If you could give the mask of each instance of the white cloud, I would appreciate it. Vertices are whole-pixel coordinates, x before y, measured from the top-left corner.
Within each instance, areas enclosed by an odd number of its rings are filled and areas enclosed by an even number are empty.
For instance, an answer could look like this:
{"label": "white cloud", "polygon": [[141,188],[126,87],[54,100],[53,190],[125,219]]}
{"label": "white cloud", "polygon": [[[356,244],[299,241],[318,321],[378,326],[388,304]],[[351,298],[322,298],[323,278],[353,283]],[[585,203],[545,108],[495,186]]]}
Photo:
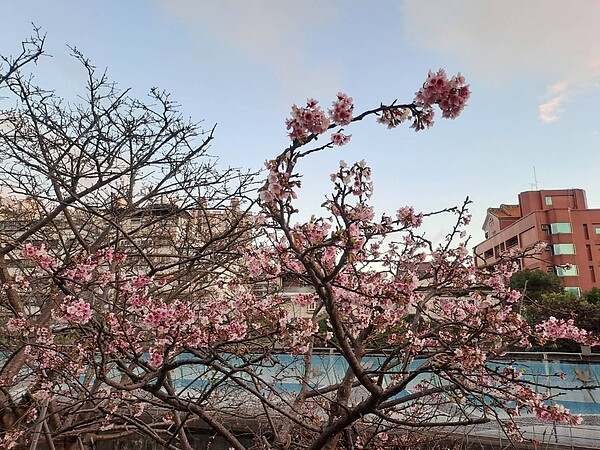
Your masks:
{"label": "white cloud", "polygon": [[431,0],[425,4],[416,0],[408,0],[403,3],[402,9],[406,38],[418,45],[456,58],[467,71],[475,74],[493,84],[499,84],[526,77],[560,80],[547,88],[544,102],[539,105],[540,117],[545,121],[556,120],[567,101],[574,95],[593,88],[600,78],[600,2],[585,0],[526,0],[483,1],[479,0]]}
{"label": "white cloud", "polygon": [[[192,32],[196,32],[196,38],[209,35],[217,40],[217,45],[223,45],[237,51],[241,57],[267,68],[272,72],[286,91],[314,92],[315,85],[319,87],[322,92],[329,92],[339,86],[337,68],[325,61],[317,62],[310,60],[310,42],[319,42],[312,39],[314,31],[328,22],[337,13],[333,5],[316,0],[306,0],[302,2],[292,2],[273,0],[230,0],[208,1],[186,0],[157,0],[164,11],[171,16],[183,22]],[[202,58],[201,53],[195,57]]]}

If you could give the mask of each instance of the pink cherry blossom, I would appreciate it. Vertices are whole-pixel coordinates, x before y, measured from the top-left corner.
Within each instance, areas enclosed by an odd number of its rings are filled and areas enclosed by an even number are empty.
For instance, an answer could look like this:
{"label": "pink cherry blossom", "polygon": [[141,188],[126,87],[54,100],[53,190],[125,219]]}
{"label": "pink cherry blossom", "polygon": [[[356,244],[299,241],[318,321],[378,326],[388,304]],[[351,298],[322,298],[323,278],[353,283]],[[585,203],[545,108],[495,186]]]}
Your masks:
{"label": "pink cherry blossom", "polygon": [[429,72],[428,77],[422,88],[415,95],[414,103],[425,108],[437,104],[442,111],[442,117],[454,119],[459,116],[470,96],[469,86],[464,84],[465,82],[464,78],[460,73],[449,80],[444,70],[440,69],[437,73]]}
{"label": "pink cherry blossom", "polygon": [[382,111],[377,119],[377,122],[388,126],[388,130],[396,127],[412,117],[412,113],[410,109],[406,108],[387,108]]}
{"label": "pink cherry blossom", "polygon": [[334,145],[341,146],[346,144],[349,142],[352,135],[344,135],[344,134],[340,132],[336,132],[331,135],[331,140]]}
{"label": "pink cherry blossom", "polygon": [[336,100],[332,103],[332,109],[329,110],[330,120],[334,123],[338,125],[344,126],[349,125],[352,121],[354,105],[353,104],[353,99],[349,97],[344,93],[338,92]]}
{"label": "pink cherry blossom", "polygon": [[307,104],[305,108],[301,108],[295,105],[292,106],[291,114],[291,118],[286,120],[286,127],[290,131],[289,135],[292,140],[302,142],[307,138],[309,134],[322,134],[329,128],[330,122],[322,110],[318,105],[317,101],[313,99],[308,99]]}
{"label": "pink cherry blossom", "polygon": [[18,446],[20,438],[25,434],[25,430],[13,430],[7,432],[3,437],[0,443],[1,448],[9,450]]}
{"label": "pink cherry blossom", "polygon": [[422,225],[423,219],[423,214],[415,214],[413,207],[406,206],[397,210],[397,219],[403,226],[408,227],[418,227]]}
{"label": "pink cherry blossom", "polygon": [[82,299],[77,299],[71,296],[65,296],[63,302],[60,306],[61,315],[57,313],[57,320],[62,323],[85,324],[91,319],[91,308],[90,304]]}

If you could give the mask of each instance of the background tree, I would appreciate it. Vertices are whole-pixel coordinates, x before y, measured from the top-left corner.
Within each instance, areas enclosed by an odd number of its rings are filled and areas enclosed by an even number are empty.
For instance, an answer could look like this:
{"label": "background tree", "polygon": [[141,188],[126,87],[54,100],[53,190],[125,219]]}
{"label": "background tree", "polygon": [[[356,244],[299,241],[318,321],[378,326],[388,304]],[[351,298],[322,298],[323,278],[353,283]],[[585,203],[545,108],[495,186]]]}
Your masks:
{"label": "background tree", "polygon": [[600,288],[595,287],[590,290],[591,291],[584,292],[583,297],[583,299],[587,302],[593,305],[599,305],[600,303]]}
{"label": "background tree", "polygon": [[[304,107],[294,105],[287,121],[291,144],[267,164],[266,180],[254,194],[257,215],[251,217],[230,202],[247,194],[249,179],[234,170],[219,171],[205,151],[213,136],[180,118],[167,95],[153,90],[150,105],[130,98],[101,77],[84,57],[74,52],[90,77],[83,104],[68,106],[53,93],[35,87],[19,70],[6,74],[3,87],[19,106],[2,112],[2,183],[16,198],[4,205],[4,214],[27,218],[2,236],[2,309],[7,325],[2,332],[2,444],[35,447],[43,440],[50,447],[92,447],[95,441],[142,433],[167,448],[191,449],[190,430],[202,423],[238,450],[249,448],[306,449],[398,448],[409,431],[499,421],[514,438],[521,438],[512,418],[523,409],[547,420],[577,424],[581,419],[562,408],[547,404],[537,385],[506,363],[487,364],[509,349],[564,337],[591,344],[597,340],[567,321],[551,318],[531,328],[513,307],[520,294],[505,286],[517,266],[510,262],[491,269],[475,268],[462,229],[470,221],[467,204],[432,213],[418,213],[407,205],[377,220],[370,202],[373,186],[367,162],[340,163],[331,174],[332,190],[324,203],[325,215],[298,223],[297,197],[302,160],[350,141],[344,130],[369,117],[392,129],[407,121],[416,132],[432,127],[436,107],[444,118],[457,118],[471,93],[461,74],[448,78],[443,70],[430,74],[411,103],[390,102],[356,115],[351,97],[339,92],[327,113],[311,98]],[[438,245],[424,239],[417,230],[428,216],[443,212],[452,216],[446,241]],[[270,286],[284,278],[310,288],[292,299]],[[294,307],[311,305],[310,315],[294,315]],[[236,431],[252,432],[252,442],[244,442]],[[317,348],[331,348],[332,358],[324,358]],[[212,216],[213,208],[225,205],[229,207]]]}
{"label": "background tree", "polygon": [[516,272],[511,278],[509,284],[510,288],[517,290],[523,293],[525,299],[529,302],[539,301],[543,294],[558,293],[562,291],[560,278],[554,274],[537,269],[534,270],[527,269]]}

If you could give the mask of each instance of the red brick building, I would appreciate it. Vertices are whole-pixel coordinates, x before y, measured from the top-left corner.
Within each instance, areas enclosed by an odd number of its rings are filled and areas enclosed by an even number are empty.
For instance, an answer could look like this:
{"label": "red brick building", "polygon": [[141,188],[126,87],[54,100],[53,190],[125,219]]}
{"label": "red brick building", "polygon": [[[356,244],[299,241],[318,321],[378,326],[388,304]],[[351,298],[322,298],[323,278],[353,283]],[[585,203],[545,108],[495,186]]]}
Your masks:
{"label": "red brick building", "polygon": [[474,248],[476,263],[479,266],[491,265],[498,261],[503,254],[513,248],[526,249],[541,241],[547,244],[539,258],[523,258],[520,263],[523,269],[539,269],[557,274],[566,290],[578,295],[595,287],[600,287],[600,209],[588,209],[585,191],[581,189],[566,189],[562,190],[550,190],[530,191],[519,193],[519,205],[502,204],[497,208],[488,208],[483,228],[487,239]]}

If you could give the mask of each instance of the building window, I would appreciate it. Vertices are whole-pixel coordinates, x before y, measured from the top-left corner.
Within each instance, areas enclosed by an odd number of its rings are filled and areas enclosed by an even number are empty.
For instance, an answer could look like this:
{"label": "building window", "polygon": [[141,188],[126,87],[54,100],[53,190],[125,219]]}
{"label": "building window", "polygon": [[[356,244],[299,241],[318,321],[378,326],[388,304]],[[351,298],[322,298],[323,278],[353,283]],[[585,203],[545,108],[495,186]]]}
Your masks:
{"label": "building window", "polygon": [[570,223],[566,222],[557,222],[559,223],[554,223],[550,224],[550,233],[553,234],[571,234],[572,232],[572,228]]}
{"label": "building window", "polygon": [[578,287],[564,287],[564,291],[568,293],[570,293],[576,296],[576,297],[580,297],[581,293],[581,289]]}
{"label": "building window", "polygon": [[515,236],[514,237],[506,241],[506,248],[510,248],[518,246],[518,238],[519,237]]}
{"label": "building window", "polygon": [[554,255],[571,255],[575,254],[575,248],[574,244],[553,244],[552,246],[552,250]]}
{"label": "building window", "polygon": [[588,228],[587,224],[583,224],[584,237],[586,240],[589,239],[589,235]]}
{"label": "building window", "polygon": [[319,300],[311,302],[308,306],[307,304],[307,312],[309,313],[313,313],[318,309],[319,305]]}
{"label": "building window", "polygon": [[546,196],[545,199],[545,204],[549,206],[552,205],[552,197],[548,196]]}
{"label": "building window", "polygon": [[561,276],[578,276],[578,269],[576,265],[571,265],[569,266],[556,266],[556,275]]}
{"label": "building window", "polygon": [[484,256],[485,259],[488,259],[493,257],[494,256],[494,252],[493,249],[488,249],[490,250],[485,251]]}
{"label": "building window", "polygon": [[595,227],[595,233],[596,235],[600,235],[600,227]]}

